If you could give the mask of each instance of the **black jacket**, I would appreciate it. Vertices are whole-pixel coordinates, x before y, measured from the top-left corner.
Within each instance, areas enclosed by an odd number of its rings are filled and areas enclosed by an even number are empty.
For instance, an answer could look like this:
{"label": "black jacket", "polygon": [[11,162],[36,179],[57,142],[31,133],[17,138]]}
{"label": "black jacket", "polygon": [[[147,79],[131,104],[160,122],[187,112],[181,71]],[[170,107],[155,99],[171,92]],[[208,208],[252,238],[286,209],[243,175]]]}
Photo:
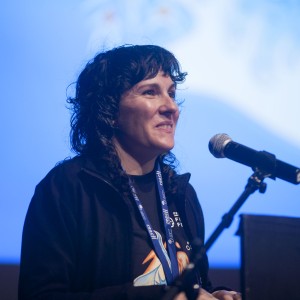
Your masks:
{"label": "black jacket", "polygon": [[[82,156],[78,156],[60,164],[51,170],[47,175],[37,186],[26,216],[23,232],[19,284],[19,300],[32,299],[160,299],[165,293],[165,286],[133,287],[131,280],[131,264],[130,259],[132,234],[129,207],[123,199],[114,185],[107,177],[102,163]],[[184,221],[189,230],[190,240],[197,237],[204,241],[204,222],[201,208],[194,190],[188,182],[190,174],[177,175],[179,193],[169,201],[177,201]],[[210,284],[207,278],[208,266],[207,259],[205,255],[200,270],[203,287],[210,290]]]}

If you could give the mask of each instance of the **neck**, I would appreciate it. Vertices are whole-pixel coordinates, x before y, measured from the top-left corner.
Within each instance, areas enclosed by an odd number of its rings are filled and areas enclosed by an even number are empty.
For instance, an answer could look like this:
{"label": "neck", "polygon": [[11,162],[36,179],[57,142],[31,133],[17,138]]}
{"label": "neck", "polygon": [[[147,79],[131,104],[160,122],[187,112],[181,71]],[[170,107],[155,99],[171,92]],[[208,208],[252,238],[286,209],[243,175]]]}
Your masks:
{"label": "neck", "polygon": [[115,142],[116,150],[121,162],[121,164],[125,172],[129,175],[143,175],[151,172],[154,168],[155,162],[157,158],[157,156],[147,158],[143,157],[139,157],[138,155],[133,155],[125,151],[124,150],[120,145],[120,144]]}

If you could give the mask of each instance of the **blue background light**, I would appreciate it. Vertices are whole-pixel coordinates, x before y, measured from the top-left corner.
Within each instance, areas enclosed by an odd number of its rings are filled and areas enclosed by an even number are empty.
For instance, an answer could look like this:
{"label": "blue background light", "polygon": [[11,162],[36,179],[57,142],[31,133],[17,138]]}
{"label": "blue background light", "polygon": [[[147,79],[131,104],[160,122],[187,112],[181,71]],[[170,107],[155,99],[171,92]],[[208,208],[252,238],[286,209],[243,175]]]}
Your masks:
{"label": "blue background light", "polygon": [[[69,149],[69,113],[66,107],[66,87],[74,81],[85,64],[97,51],[125,43],[142,44],[158,44],[174,52],[189,75],[178,93],[181,99],[185,99],[177,132],[175,152],[180,161],[180,172],[192,172],[191,181],[196,190],[205,214],[207,238],[219,223],[223,214],[227,212],[242,192],[253,170],[227,159],[216,159],[209,153],[207,145],[210,138],[217,133],[227,133],[233,140],[258,150],[265,150],[275,154],[279,159],[300,167],[300,135],[299,126],[300,104],[300,18],[300,4],[295,1],[235,1],[176,0],[162,1],[139,0],[129,4],[123,1],[86,0],[82,1],[25,1],[11,0],[2,2],[0,23],[1,97],[0,124],[1,128],[0,213],[0,263],[19,263],[22,228],[26,211],[36,185],[57,162],[72,154]],[[256,193],[250,197],[238,213],[249,213],[300,217],[300,186],[277,180],[266,179],[268,186],[265,194]],[[237,214],[231,227],[225,230],[209,252],[210,264],[214,267],[239,267],[239,238],[235,235],[239,220]]]}

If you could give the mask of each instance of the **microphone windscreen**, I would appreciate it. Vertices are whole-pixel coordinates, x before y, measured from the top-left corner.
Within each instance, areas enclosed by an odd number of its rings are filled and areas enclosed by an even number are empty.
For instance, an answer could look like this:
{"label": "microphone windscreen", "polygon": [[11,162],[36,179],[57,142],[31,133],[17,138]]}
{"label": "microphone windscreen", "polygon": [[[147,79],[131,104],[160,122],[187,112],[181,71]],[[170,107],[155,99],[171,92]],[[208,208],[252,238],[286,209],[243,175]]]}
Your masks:
{"label": "microphone windscreen", "polygon": [[224,149],[227,144],[231,141],[232,141],[230,137],[227,134],[223,133],[221,134],[217,134],[212,137],[209,142],[209,150],[214,157],[219,158],[223,158],[225,157],[224,153]]}

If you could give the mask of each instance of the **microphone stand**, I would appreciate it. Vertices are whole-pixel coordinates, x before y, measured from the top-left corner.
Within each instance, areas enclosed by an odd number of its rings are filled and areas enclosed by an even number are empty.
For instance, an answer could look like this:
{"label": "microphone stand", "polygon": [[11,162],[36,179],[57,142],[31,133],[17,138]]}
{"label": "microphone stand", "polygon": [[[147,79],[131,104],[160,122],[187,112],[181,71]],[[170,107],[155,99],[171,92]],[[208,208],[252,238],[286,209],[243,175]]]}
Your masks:
{"label": "microphone stand", "polygon": [[166,287],[167,292],[163,298],[163,300],[172,300],[179,293],[183,291],[186,295],[189,300],[193,300],[196,299],[198,294],[201,287],[197,284],[193,283],[197,269],[199,269],[203,256],[210,248],[220,235],[224,229],[230,226],[236,213],[245,202],[249,196],[259,189],[259,193],[265,193],[267,185],[262,181],[268,177],[273,178],[272,174],[263,171],[256,168],[255,172],[249,177],[247,184],[244,191],[237,200],[227,213],[224,214],[220,223],[211,235],[207,241],[204,245],[199,239],[195,239],[193,243],[193,255],[190,262],[183,272],[175,280],[172,285]]}
{"label": "microphone stand", "polygon": [[228,212],[223,215],[222,220],[205,244],[204,246],[207,251],[216,240],[225,228],[229,228],[231,224],[236,213],[245,202],[249,196],[257,190],[261,193],[265,193],[267,185],[263,182],[264,178],[272,176],[259,170],[256,170],[249,179],[244,191]]}

